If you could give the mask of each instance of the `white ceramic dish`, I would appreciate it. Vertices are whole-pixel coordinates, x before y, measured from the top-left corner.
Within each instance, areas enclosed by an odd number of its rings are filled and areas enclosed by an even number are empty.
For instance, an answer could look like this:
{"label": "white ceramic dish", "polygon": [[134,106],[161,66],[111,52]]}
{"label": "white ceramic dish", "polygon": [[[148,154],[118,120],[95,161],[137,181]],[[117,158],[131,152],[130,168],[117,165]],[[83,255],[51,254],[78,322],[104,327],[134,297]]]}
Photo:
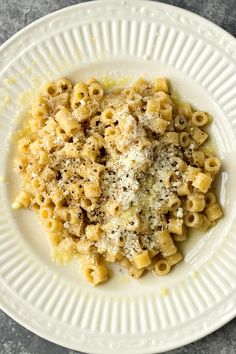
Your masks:
{"label": "white ceramic dish", "polygon": [[[158,353],[186,344],[212,332],[234,317],[236,313],[236,188],[235,184],[236,166],[236,40],[220,28],[194,14],[165,4],[139,1],[108,1],[104,0],[67,8],[40,19],[20,32],[3,45],[0,51],[1,64],[0,73],[1,86],[0,165],[0,260],[1,308],[14,319],[32,331],[49,340],[67,347],[91,353]],[[121,83],[125,83],[141,76],[151,79],[159,75],[168,77],[181,95],[198,107],[208,111],[215,117],[211,128],[223,165],[217,188],[226,215],[219,224],[204,235],[198,234],[192,236],[183,247],[185,257],[183,262],[164,278],[155,278],[150,274],[137,282],[118,271],[109,283],[92,289],[76,271],[76,264],[63,267],[51,263],[47,237],[32,213],[28,211],[12,211],[10,205],[19,186],[15,176],[11,172],[11,134],[19,124],[19,117],[28,109],[33,87],[50,79],[66,76],[73,79],[84,79],[91,76],[101,77],[122,77]]]}

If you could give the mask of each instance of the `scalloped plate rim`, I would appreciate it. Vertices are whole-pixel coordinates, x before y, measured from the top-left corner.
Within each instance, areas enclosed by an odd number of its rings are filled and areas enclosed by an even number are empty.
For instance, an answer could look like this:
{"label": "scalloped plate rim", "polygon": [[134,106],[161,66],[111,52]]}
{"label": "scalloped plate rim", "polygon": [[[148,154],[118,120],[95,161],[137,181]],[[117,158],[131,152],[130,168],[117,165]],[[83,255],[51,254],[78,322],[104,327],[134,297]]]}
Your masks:
{"label": "scalloped plate rim", "polygon": [[[121,4],[126,3],[126,4],[131,3],[136,1],[134,0],[96,0],[94,1],[89,1],[64,7],[58,10],[56,10],[36,20],[24,27],[9,38],[0,46],[0,54],[4,50],[9,46],[22,35],[29,30],[39,25],[46,20],[46,21],[52,17],[64,12],[68,11],[72,8],[77,9],[75,8],[80,8],[88,6],[88,4],[94,6],[98,2],[102,3],[107,4],[108,2],[116,4],[121,3]],[[228,36],[232,41],[236,41],[233,35],[228,32],[223,28],[219,26],[207,19],[189,10],[173,5],[153,0],[137,0],[141,3],[148,3],[153,5],[158,4],[158,6],[162,6],[177,11],[185,13],[187,15],[192,16],[199,20],[204,22],[210,26],[215,28],[218,32],[221,31],[223,35]]]}
{"label": "scalloped plate rim", "polygon": [[[203,338],[213,333],[232,320],[233,320],[236,315],[236,306],[235,310],[230,313],[224,318],[220,324],[218,323],[212,326],[211,330],[203,328],[202,332],[198,333],[190,338],[186,338],[179,341],[178,344],[173,347],[173,345],[164,345],[163,348],[160,346],[154,351],[145,350],[145,353],[141,350],[135,350],[133,353],[124,351],[124,353],[131,354],[154,354],[163,353],[163,349],[165,352],[179,348],[186,345],[190,344]],[[42,334],[40,331],[33,328],[26,322],[21,318],[17,316],[6,308],[0,303],[1,308],[0,309],[6,313],[10,317],[25,328],[35,334],[44,339],[68,349],[79,351],[90,354],[104,354],[104,350],[89,351],[88,353],[85,348],[81,347],[79,349],[75,346],[65,345],[64,340],[61,341],[50,336],[46,334]],[[105,353],[112,354],[120,354],[120,350],[116,351],[114,349],[110,350],[108,349]],[[235,295],[235,303],[236,301],[236,293]]]}
{"label": "scalloped plate rim", "polygon": [[[17,33],[6,41],[0,48],[0,54],[6,49],[17,41],[19,37],[23,35],[32,28],[39,26],[45,21],[61,13],[69,11],[73,8],[80,9],[81,7],[92,6],[96,6],[96,2],[85,2],[87,3],[78,4],[71,6],[66,7],[49,14],[35,21],[22,29]],[[227,316],[224,316],[222,322],[213,323],[212,327],[207,329],[203,328],[199,333],[197,332],[190,340],[189,338],[180,340],[176,346],[170,345],[169,347],[165,345],[163,350],[169,350],[183,346],[199,339],[213,332],[231,320],[236,316],[236,307],[235,310],[227,314]],[[221,31],[224,36],[229,38],[233,42],[235,42],[235,38],[229,33],[227,31],[208,20],[196,14],[184,9],[171,5],[163,3],[158,3],[158,6],[165,8],[172,9],[180,13],[184,13],[188,16],[193,17],[205,23],[209,26],[217,30],[218,34]],[[21,318],[14,314],[14,312],[8,309],[0,303],[2,310],[19,323],[29,330],[48,340],[60,345],[65,346],[64,341],[56,340],[49,336],[38,331],[33,328],[26,322]],[[117,4],[126,2],[128,4],[135,1],[122,1],[110,0],[109,2]],[[151,1],[140,1],[140,3],[148,4],[149,3],[155,6],[155,2]],[[78,347],[73,347],[67,346],[67,347],[78,351]],[[108,1],[101,0],[99,2],[108,4]],[[161,348],[157,348],[158,352],[161,352],[163,349]],[[153,353],[153,351],[145,351],[145,353]],[[96,353],[102,353],[102,351],[96,351]],[[115,353],[115,351],[113,350],[110,352]],[[135,353],[139,353],[139,351],[135,351]],[[235,295],[235,301],[236,299],[236,293]]]}

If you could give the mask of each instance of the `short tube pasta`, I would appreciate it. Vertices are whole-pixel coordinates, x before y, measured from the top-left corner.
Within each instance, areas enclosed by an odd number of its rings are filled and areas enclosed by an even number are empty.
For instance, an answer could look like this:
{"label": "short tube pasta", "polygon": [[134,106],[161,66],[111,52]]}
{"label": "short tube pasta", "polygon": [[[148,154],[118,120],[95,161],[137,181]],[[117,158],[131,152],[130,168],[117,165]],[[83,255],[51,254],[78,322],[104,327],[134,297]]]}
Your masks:
{"label": "short tube pasta", "polygon": [[199,168],[194,167],[190,166],[188,166],[188,167],[185,174],[185,180],[192,182],[195,180],[199,172],[201,172],[201,169]]}
{"label": "short tube pasta", "polygon": [[200,230],[206,231],[211,225],[213,223],[204,215],[202,215],[202,223],[200,227]]}
{"label": "short tube pasta", "polygon": [[172,106],[169,104],[165,104],[160,110],[160,112],[161,118],[167,121],[171,121],[172,119]]}
{"label": "short tube pasta", "polygon": [[104,92],[102,87],[100,83],[98,82],[93,82],[89,85],[88,89],[89,95],[91,99],[96,98],[96,99],[100,99],[103,95]]}
{"label": "short tube pasta", "polygon": [[79,131],[79,125],[78,123],[67,109],[62,109],[58,111],[55,116],[55,120],[59,123],[60,126],[65,132],[68,136],[71,136]]}
{"label": "short tube pasta", "polygon": [[206,207],[210,207],[209,206],[216,203],[216,197],[214,193],[210,192],[209,191],[206,195],[205,193],[205,203]]}
{"label": "short tube pasta", "polygon": [[86,278],[92,285],[97,285],[101,283],[106,281],[108,278],[108,272],[106,267],[102,264],[95,265],[91,264],[92,265],[88,264],[83,266],[83,270]]}
{"label": "short tube pasta", "polygon": [[[81,100],[88,100],[89,98],[88,87],[85,83],[81,82],[78,82],[74,87],[72,98],[72,100],[82,103]],[[78,106],[74,107],[77,108],[77,107]],[[72,104],[73,106],[73,101]]]}
{"label": "short tube pasta", "polygon": [[137,269],[140,269],[148,266],[149,264],[150,266],[151,260],[147,251],[142,252],[144,253],[139,254],[134,257],[134,263]]}
{"label": "short tube pasta", "polygon": [[72,85],[71,81],[65,78],[63,78],[56,81],[56,86],[59,93],[68,92],[70,92],[72,89]]}
{"label": "short tube pasta", "polygon": [[181,200],[177,197],[179,196],[173,196],[171,197],[170,197],[168,202],[167,204],[168,210],[173,211],[179,208],[181,204]]}
{"label": "short tube pasta", "polygon": [[22,191],[21,191],[16,198],[13,204],[12,203],[12,208],[15,209],[19,209],[24,207],[25,208],[29,207],[30,203],[31,203],[32,197],[29,193]]}
{"label": "short tube pasta", "polygon": [[167,127],[168,127],[169,122],[161,118],[156,118],[152,125],[152,130],[157,133],[161,135],[164,135],[165,132]]}
{"label": "short tube pasta", "polygon": [[192,114],[192,123],[196,126],[201,127],[207,124],[208,122],[208,118],[207,114],[201,111],[197,111]]}
{"label": "short tube pasta", "polygon": [[203,151],[197,150],[198,151],[194,151],[192,154],[193,161],[194,165],[195,165],[200,168],[204,166],[205,160],[205,156]]}
{"label": "short tube pasta", "polygon": [[101,117],[101,122],[105,124],[106,126],[113,125],[114,121],[114,110],[111,108],[109,108],[102,112]]}
{"label": "short tube pasta", "polygon": [[208,138],[208,134],[204,131],[196,126],[194,126],[191,134],[192,138],[198,145],[202,145],[207,139]]}
{"label": "short tube pasta", "polygon": [[223,213],[218,203],[215,203],[211,205],[205,210],[205,213],[208,219],[212,222],[216,220],[222,216],[223,214]]}
{"label": "short tube pasta", "polygon": [[179,115],[175,118],[174,123],[175,127],[177,131],[183,131],[187,126],[187,120],[183,115]]}
{"label": "short tube pasta", "polygon": [[139,94],[144,95],[149,86],[149,83],[145,80],[142,78],[138,79],[134,84],[133,87],[135,92]]}
{"label": "short tube pasta", "polygon": [[160,100],[150,99],[147,102],[146,108],[146,112],[149,114],[157,114],[159,113],[161,108],[161,104]]}
{"label": "short tube pasta", "polygon": [[181,132],[179,135],[179,143],[183,148],[187,148],[185,147],[189,146],[190,142],[190,138],[187,132]]}
{"label": "short tube pasta", "polygon": [[191,104],[185,103],[181,103],[178,108],[179,113],[181,114],[189,120],[191,119],[192,115],[192,109],[190,105]]}
{"label": "short tube pasta", "polygon": [[169,89],[168,88],[168,83],[166,78],[159,78],[154,81],[154,89],[156,92],[161,91],[168,93]]}
{"label": "short tube pasta", "polygon": [[39,211],[39,215],[42,220],[44,219],[47,220],[51,217],[52,217],[53,213],[53,209],[49,207],[41,207]]}
{"label": "short tube pasta", "polygon": [[62,225],[59,219],[54,219],[51,217],[52,218],[47,218],[45,221],[45,225],[48,231],[48,232],[52,233],[52,232],[54,233],[60,231],[62,229]]}
{"label": "short tube pasta", "polygon": [[163,136],[162,141],[164,144],[168,145],[170,144],[179,145],[179,134],[176,132],[165,132],[167,133]]}
{"label": "short tube pasta", "polygon": [[196,212],[189,212],[185,217],[184,221],[186,226],[193,228],[200,228],[202,224],[203,218],[202,220],[202,215]]}
{"label": "short tube pasta", "polygon": [[48,82],[45,86],[44,90],[45,94],[51,97],[55,97],[58,93],[58,91],[57,86],[55,82]]}
{"label": "short tube pasta", "polygon": [[173,166],[176,167],[177,167],[177,169],[181,172],[185,172],[187,168],[187,164],[184,160],[179,157],[176,157],[171,160],[173,161],[171,161]]}
{"label": "short tube pasta", "polygon": [[210,157],[205,160],[204,168],[206,172],[210,172],[210,173],[214,174],[218,173],[219,170],[221,165],[219,158],[215,157]]}
{"label": "short tube pasta", "polygon": [[167,260],[171,267],[172,266],[173,266],[181,261],[183,257],[181,253],[179,252],[177,252],[171,256],[167,257]]}
{"label": "short tube pasta", "polygon": [[199,194],[191,194],[187,197],[186,206],[187,210],[191,212],[200,212],[204,210],[205,206],[205,201],[204,194],[203,194],[197,193]]}
{"label": "short tube pasta", "polygon": [[180,236],[183,232],[183,219],[180,219],[173,218],[169,219],[168,225],[168,229],[170,233],[179,234]]}
{"label": "short tube pasta", "polygon": [[170,256],[175,253],[176,253],[177,249],[171,237],[169,232],[166,229],[165,231],[161,231],[157,232],[156,236],[157,238],[157,242],[162,253],[164,257],[166,257]]}
{"label": "short tube pasta", "polygon": [[191,184],[190,186],[187,182],[183,182],[180,184],[181,185],[177,187],[177,194],[182,197],[185,196],[189,195],[192,191],[192,189]]}
{"label": "short tube pasta", "polygon": [[157,275],[162,276],[166,275],[170,272],[171,266],[167,259],[161,259],[163,260],[159,260],[156,264],[155,267],[155,271]]}
{"label": "short tube pasta", "polygon": [[213,179],[212,178],[212,177],[207,174],[200,172],[198,172],[192,184],[195,188],[196,188],[201,192],[206,193],[209,189]]}

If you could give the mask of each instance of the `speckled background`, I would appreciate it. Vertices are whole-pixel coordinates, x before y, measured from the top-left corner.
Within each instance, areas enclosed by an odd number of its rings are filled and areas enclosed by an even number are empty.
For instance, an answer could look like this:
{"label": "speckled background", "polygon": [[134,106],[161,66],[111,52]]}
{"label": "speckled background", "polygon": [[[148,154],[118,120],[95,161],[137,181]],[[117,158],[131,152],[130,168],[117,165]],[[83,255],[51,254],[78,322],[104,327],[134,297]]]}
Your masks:
{"label": "speckled background", "polygon": [[[85,1],[67,0],[0,0],[0,45],[18,31],[30,23],[47,14],[62,8]],[[76,352],[53,344],[41,338],[22,327],[2,312],[0,312],[0,354],[75,354]],[[236,0],[168,0],[163,2],[175,5],[187,9],[207,18],[225,29],[236,37]],[[222,328],[206,337],[196,342],[184,347],[168,352],[171,354],[236,354],[236,318]]]}

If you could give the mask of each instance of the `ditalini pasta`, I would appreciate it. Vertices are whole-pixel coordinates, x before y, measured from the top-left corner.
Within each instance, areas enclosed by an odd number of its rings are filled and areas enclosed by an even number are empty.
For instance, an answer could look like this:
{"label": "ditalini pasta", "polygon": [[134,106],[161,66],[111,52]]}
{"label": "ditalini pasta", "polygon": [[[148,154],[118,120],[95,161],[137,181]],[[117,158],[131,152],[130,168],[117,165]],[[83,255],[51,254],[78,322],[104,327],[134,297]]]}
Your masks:
{"label": "ditalini pasta", "polygon": [[107,264],[111,262],[118,262],[127,269],[131,277],[138,278],[150,270],[161,276],[166,275],[172,267],[182,260],[182,255],[178,248],[178,243],[187,239],[188,229],[195,228],[205,230],[222,216],[222,210],[212,189],[212,183],[220,168],[220,160],[204,150],[204,144],[208,137],[205,127],[209,121],[208,113],[194,109],[188,104],[177,101],[171,92],[168,81],[164,78],[158,78],[153,83],[140,79],[128,88],[106,91],[98,80],[94,79],[74,84],[69,79],[61,79],[47,84],[32,105],[31,118],[19,134],[18,145],[18,156],[15,161],[15,170],[22,175],[22,188],[12,205],[14,209],[25,207],[35,211],[48,233],[53,246],[55,257],[63,261],[77,255],[81,255],[83,271],[87,280],[95,285],[108,280],[109,276]]}

